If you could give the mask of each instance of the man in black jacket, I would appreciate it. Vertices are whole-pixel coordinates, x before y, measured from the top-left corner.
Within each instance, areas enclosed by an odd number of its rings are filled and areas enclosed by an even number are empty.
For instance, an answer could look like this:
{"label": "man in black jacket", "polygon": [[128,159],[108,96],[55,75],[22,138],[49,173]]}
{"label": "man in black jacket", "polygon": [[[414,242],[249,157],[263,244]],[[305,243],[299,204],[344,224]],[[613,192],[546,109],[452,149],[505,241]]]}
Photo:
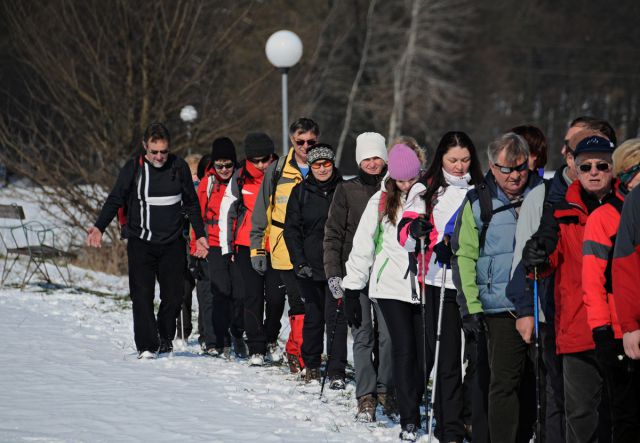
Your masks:
{"label": "man in black jacket", "polygon": [[[145,131],[143,142],[145,154],[130,159],[121,170],[115,185],[107,199],[94,226],[88,228],[87,245],[101,248],[102,235],[121,207],[127,207],[127,222],[123,229],[123,236],[128,239],[127,251],[128,255],[129,282],[134,322],[134,336],[139,358],[154,358],[157,353],[172,352],[172,339],[175,335],[176,321],[183,296],[183,283],[186,266],[186,249],[182,232],[185,211],[197,237],[196,257],[206,258],[208,248],[198,202],[188,166],[185,161],[169,153],[170,135],[166,127],[160,123],[152,123]],[[159,281],[161,302],[156,321],[154,314],[155,279]]]}

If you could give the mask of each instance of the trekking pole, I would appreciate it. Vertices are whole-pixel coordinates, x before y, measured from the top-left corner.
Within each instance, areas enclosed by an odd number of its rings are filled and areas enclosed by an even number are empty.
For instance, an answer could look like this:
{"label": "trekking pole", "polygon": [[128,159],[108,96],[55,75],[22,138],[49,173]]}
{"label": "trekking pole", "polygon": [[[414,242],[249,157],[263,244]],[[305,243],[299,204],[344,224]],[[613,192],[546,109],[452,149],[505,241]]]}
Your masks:
{"label": "trekking pole", "polygon": [[534,280],[533,284],[534,294],[534,329],[535,351],[534,356],[535,360],[534,364],[536,388],[536,424],[535,441],[541,441],[541,403],[540,380],[540,366],[539,362],[540,356],[539,320],[539,307],[538,288],[537,267],[534,267]]}
{"label": "trekking pole", "polygon": [[334,339],[335,334],[337,327],[338,319],[342,306],[342,299],[340,298],[337,302],[336,316],[335,320],[330,337],[327,350],[327,360],[326,365],[325,372],[322,379],[320,395],[319,398],[322,398],[323,393],[326,381],[328,374],[328,369],[330,361],[332,354],[332,350]]}
{"label": "trekking pole", "polygon": [[181,318],[181,331],[182,345],[185,346],[184,329],[184,307],[183,307],[180,312]]}
{"label": "trekking pole", "polygon": [[[421,292],[421,314],[423,326],[423,370],[425,382],[424,393],[424,398],[423,398],[425,410],[425,418],[427,417],[429,404],[428,397],[428,384],[430,376],[427,372],[427,350],[428,346],[427,341],[427,332],[426,303],[425,282],[426,270],[426,260],[425,239],[420,237],[420,249],[422,252],[421,263],[420,263],[422,271]],[[429,420],[425,420],[427,426]]]}
{"label": "trekking pole", "polygon": [[444,302],[446,277],[447,265],[443,263],[442,272],[442,279],[439,302],[439,308],[437,324],[437,330],[434,363],[434,372],[432,393],[429,412],[428,433],[428,442],[431,443],[432,439],[432,424],[434,412],[434,403],[436,394],[438,370],[441,331],[442,327],[443,308]]}

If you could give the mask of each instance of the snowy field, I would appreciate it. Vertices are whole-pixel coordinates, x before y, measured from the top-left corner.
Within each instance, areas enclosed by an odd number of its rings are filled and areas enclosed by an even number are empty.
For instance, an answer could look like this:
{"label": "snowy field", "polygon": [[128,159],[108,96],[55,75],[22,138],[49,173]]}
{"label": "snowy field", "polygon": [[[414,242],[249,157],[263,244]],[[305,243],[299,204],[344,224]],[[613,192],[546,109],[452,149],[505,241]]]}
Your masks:
{"label": "snowy field", "polygon": [[[72,267],[72,288],[53,289],[32,283],[22,290],[12,287],[0,288],[0,334],[3,343],[0,370],[0,442],[165,442],[182,441],[233,442],[237,441],[294,442],[334,442],[397,441],[401,426],[386,419],[378,408],[379,422],[371,425],[353,422],[356,408],[355,387],[351,381],[344,392],[326,390],[323,399],[319,399],[320,385],[316,382],[307,385],[288,373],[288,369],[280,366],[257,368],[249,367],[245,361],[230,361],[198,355],[197,339],[192,336],[186,347],[177,348],[172,356],[149,361],[137,360],[132,329],[132,320],[126,279]],[[0,202],[4,203],[23,198],[18,191],[3,189],[0,193]],[[26,201],[17,201],[26,206],[28,218],[38,216],[37,205]]]}

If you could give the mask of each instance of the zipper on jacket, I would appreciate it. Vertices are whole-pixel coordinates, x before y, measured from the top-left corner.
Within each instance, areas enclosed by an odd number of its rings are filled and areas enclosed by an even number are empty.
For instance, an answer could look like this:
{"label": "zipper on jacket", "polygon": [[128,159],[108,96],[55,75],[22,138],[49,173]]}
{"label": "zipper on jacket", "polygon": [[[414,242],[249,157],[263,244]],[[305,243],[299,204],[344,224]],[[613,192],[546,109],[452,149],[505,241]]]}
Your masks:
{"label": "zipper on jacket", "polygon": [[491,290],[492,280],[493,271],[494,257],[491,257],[488,268],[488,275],[487,288],[489,291]]}

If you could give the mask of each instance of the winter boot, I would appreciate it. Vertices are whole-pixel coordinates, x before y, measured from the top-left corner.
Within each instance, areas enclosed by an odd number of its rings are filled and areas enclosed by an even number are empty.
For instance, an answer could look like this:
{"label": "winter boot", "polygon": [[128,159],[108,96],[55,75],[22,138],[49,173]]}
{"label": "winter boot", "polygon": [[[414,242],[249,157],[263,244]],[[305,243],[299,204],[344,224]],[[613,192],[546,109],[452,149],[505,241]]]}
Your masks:
{"label": "winter boot", "polygon": [[252,354],[249,360],[249,365],[252,366],[263,366],[264,364],[264,356],[261,354]]}
{"label": "winter boot", "polygon": [[315,381],[319,381],[321,377],[320,376],[320,369],[318,368],[311,368],[307,367],[306,369],[305,378],[304,376],[305,383],[309,383],[315,380]]}
{"label": "winter boot", "polygon": [[404,426],[403,426],[401,432],[399,436],[401,441],[416,441],[418,437],[418,427],[414,424],[408,424]]}
{"label": "winter boot", "polygon": [[242,359],[247,358],[248,354],[248,349],[243,337],[237,338],[232,335],[231,340],[233,349],[237,357]]}
{"label": "winter boot", "polygon": [[377,405],[377,401],[375,397],[371,394],[367,394],[358,398],[358,411],[356,415],[356,420],[362,422],[374,422],[376,419],[375,414],[375,410]]}
{"label": "winter boot", "polygon": [[162,338],[160,341],[160,345],[158,350],[158,354],[162,354],[169,353],[173,352],[173,345],[171,340]]}
{"label": "winter boot", "polygon": [[273,363],[280,363],[282,360],[282,354],[279,347],[277,342],[267,343],[267,352],[266,356],[267,360],[269,360]]}
{"label": "winter boot", "polygon": [[302,369],[300,365],[300,360],[297,356],[291,355],[287,353],[287,359],[289,366],[290,371],[292,374],[296,374],[301,373]]}
{"label": "winter boot", "polygon": [[150,351],[140,351],[138,354],[137,358],[140,359],[146,360],[151,359],[155,359],[157,356],[157,354]]}
{"label": "winter boot", "polygon": [[396,397],[393,391],[389,393],[378,393],[377,397],[378,403],[382,406],[384,415],[393,420],[399,417],[399,412]]}
{"label": "winter boot", "polygon": [[330,380],[329,389],[334,390],[344,390],[346,386],[344,378],[344,376],[338,375],[331,375]]}
{"label": "winter boot", "polygon": [[[286,351],[288,358],[290,368],[292,373],[296,373],[300,371],[300,369],[304,368],[304,363],[301,356],[301,348],[303,341],[303,336],[304,314],[301,314],[289,316],[291,329],[286,345]],[[294,357],[298,360],[298,364],[292,364],[292,358]]]}
{"label": "winter boot", "polygon": [[223,349],[221,354],[220,355],[223,359],[228,360],[232,359],[231,358],[231,347],[229,346],[225,346]]}

